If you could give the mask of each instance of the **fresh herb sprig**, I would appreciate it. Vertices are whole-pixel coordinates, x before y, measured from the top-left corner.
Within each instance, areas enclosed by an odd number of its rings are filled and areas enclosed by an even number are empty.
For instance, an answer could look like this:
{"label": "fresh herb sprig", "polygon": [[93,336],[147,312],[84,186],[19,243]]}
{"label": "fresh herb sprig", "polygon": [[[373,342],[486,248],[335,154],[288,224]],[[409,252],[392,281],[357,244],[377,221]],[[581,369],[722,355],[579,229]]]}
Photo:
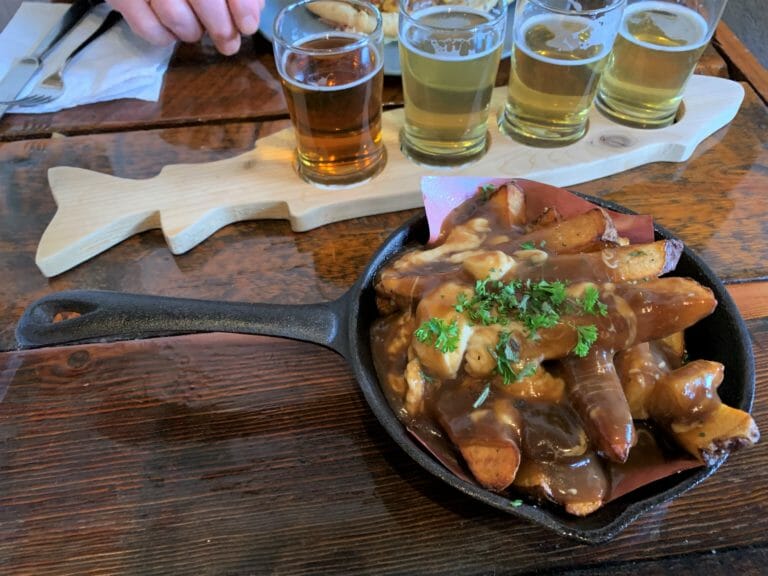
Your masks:
{"label": "fresh herb sprig", "polygon": [[598,335],[597,327],[593,324],[581,325],[576,327],[577,335],[577,343],[573,350],[576,355],[583,358],[588,354],[591,347],[597,339]]}
{"label": "fresh herb sprig", "polygon": [[599,291],[596,286],[590,284],[585,288],[583,296],[581,300],[583,311],[589,314],[604,316],[607,316],[607,307],[604,303],[599,301]]}
{"label": "fresh herb sprig", "polygon": [[414,333],[416,339],[423,343],[433,344],[435,348],[444,353],[453,352],[458,348],[459,336],[459,328],[456,319],[453,319],[448,323],[441,319],[437,318],[433,318],[424,322]]}
{"label": "fresh herb sprig", "polygon": [[496,360],[496,364],[497,372],[502,378],[504,385],[508,385],[533,375],[537,369],[537,364],[534,362],[529,362],[521,367],[521,363],[517,343],[511,339],[510,333],[506,331],[502,331],[499,335],[498,341],[493,353]]}

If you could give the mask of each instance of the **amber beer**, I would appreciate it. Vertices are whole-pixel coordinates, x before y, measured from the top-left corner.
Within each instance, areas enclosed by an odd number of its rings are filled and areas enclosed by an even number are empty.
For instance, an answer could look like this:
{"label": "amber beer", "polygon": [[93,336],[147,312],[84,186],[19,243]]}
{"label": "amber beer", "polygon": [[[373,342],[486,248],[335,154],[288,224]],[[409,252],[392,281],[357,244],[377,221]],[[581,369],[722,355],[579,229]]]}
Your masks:
{"label": "amber beer", "polygon": [[622,2],[609,0],[603,3],[604,10],[581,11],[568,8],[569,3],[543,0],[519,0],[513,37],[514,43],[507,100],[499,128],[508,135],[527,144],[538,146],[559,146],[571,143],[583,137],[587,129],[588,114],[595,97],[601,73],[611,49],[620,20]]}
{"label": "amber beer", "polygon": [[[275,20],[274,46],[276,61],[296,138],[296,164],[298,172],[304,179],[321,186],[344,186],[368,180],[382,168],[386,156],[382,136],[382,107],[383,61],[381,15],[371,3],[354,0],[306,0],[284,8]],[[370,17],[363,30],[358,31],[319,15],[315,9],[330,7],[334,10],[350,11]]]}
{"label": "amber beer", "polygon": [[490,12],[458,4],[430,6],[427,1],[426,6],[410,13],[407,18],[401,15],[399,40],[404,100],[405,122],[402,141],[404,152],[418,162],[434,165],[453,165],[469,162],[484,154],[486,147],[487,123],[491,98],[500,58],[506,20],[503,2]]}
{"label": "amber beer", "polygon": [[673,122],[681,100],[684,87],[711,36],[709,24],[705,18],[692,9],[680,4],[656,1],[641,1],[628,6],[625,12],[624,20],[615,44],[613,54],[601,82],[596,105],[607,115],[618,122],[640,127],[664,127]]}
{"label": "amber beer", "polygon": [[[371,46],[362,46],[351,51],[309,57],[299,53],[286,53],[282,82],[290,116],[297,136],[297,157],[300,172],[313,181],[325,184],[343,184],[368,178],[377,171],[384,153],[381,128],[383,72],[382,56]],[[338,35],[307,39],[299,48],[312,50],[332,50],[353,44],[358,40],[355,36],[338,33]]]}

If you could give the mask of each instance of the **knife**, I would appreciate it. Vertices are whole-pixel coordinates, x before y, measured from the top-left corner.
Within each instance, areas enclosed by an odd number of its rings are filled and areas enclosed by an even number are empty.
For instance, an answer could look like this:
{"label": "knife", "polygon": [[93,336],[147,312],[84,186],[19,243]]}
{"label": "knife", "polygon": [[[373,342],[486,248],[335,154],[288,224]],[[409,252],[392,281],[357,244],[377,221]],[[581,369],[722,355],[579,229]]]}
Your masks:
{"label": "knife", "polygon": [[[62,39],[75,27],[91,8],[103,2],[105,0],[75,0],[59,21],[48,33],[36,47],[31,54],[17,61],[6,75],[0,82],[0,101],[6,101],[13,100],[18,96],[42,65],[43,61],[55,48]],[[9,105],[0,105],[0,119],[4,114]]]}

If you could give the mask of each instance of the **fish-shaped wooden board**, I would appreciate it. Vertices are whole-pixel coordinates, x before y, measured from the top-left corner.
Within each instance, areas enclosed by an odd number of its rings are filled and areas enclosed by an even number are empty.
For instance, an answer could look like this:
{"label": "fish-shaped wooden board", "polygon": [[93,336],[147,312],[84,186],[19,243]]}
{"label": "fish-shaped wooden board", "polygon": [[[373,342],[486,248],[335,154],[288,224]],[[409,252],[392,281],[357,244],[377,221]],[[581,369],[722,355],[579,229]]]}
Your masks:
{"label": "fish-shaped wooden board", "polygon": [[676,124],[660,130],[645,130],[619,126],[592,109],[587,137],[562,148],[536,148],[513,141],[497,130],[495,113],[502,110],[507,89],[501,87],[494,90],[490,125],[491,145],[486,155],[476,163],[455,169],[433,170],[413,163],[400,152],[399,135],[403,122],[403,109],[385,111],[383,129],[388,155],[386,167],[368,183],[339,189],[320,189],[300,179],[293,170],[294,135],[290,128],[258,140],[253,150],[228,159],[208,163],[165,166],[154,178],[128,179],[71,167],[53,167],[47,177],[58,209],[39,242],[35,261],[44,275],[51,277],[72,268],[139,232],[161,227],[171,252],[178,255],[191,249],[224,226],[239,221],[257,219],[288,219],[294,231],[305,231],[338,220],[422,206],[420,178],[427,175],[453,175],[531,179],[558,186],[567,186],[603,177],[655,161],[685,162],[702,140],[734,119],[745,94],[741,84],[716,77],[692,76],[684,95],[685,112]]}

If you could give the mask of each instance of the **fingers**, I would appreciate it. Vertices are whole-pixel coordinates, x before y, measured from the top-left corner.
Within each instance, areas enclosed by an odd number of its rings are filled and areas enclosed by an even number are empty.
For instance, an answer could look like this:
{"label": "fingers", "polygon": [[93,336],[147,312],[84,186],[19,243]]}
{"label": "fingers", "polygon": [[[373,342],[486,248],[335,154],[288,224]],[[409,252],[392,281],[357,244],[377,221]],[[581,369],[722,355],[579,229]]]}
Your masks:
{"label": "fingers", "polygon": [[147,2],[134,0],[109,0],[109,4],[116,10],[121,13],[133,31],[139,36],[151,43],[157,45],[167,45],[173,43],[177,38],[174,34],[170,32],[160,20]]}
{"label": "fingers", "polygon": [[235,25],[226,0],[188,0],[200,22],[214,43],[219,52],[226,55],[232,55],[240,49],[240,31]]}
{"label": "fingers", "polygon": [[206,33],[210,36],[218,51],[226,55],[232,55],[240,49],[241,34],[249,35],[255,33],[259,26],[261,12],[265,4],[265,0],[107,0],[112,7],[122,13],[128,23],[135,33],[153,44],[166,45],[177,39],[187,42],[196,42]]}
{"label": "fingers", "polygon": [[179,39],[185,42],[195,42],[201,39],[204,31],[195,13],[189,3],[185,0],[150,0],[149,5],[160,22],[172,33]]}
{"label": "fingers", "polygon": [[258,29],[260,21],[260,14],[265,5],[265,0],[228,0],[229,7],[233,18],[234,23],[239,30],[241,34],[248,35],[254,34]]}

